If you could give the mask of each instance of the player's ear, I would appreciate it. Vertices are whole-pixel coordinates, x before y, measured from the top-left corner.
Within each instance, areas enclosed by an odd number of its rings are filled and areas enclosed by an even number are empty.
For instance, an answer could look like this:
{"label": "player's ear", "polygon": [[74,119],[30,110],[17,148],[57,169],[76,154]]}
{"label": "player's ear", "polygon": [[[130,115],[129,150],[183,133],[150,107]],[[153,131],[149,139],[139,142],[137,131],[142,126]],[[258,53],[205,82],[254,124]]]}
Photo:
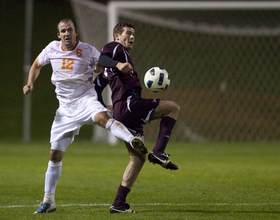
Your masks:
{"label": "player's ear", "polygon": [[114,33],[113,37],[114,35],[114,40],[119,40],[119,36],[118,33]]}
{"label": "player's ear", "polygon": [[57,34],[58,39],[59,38],[61,38],[60,35],[59,31]]}

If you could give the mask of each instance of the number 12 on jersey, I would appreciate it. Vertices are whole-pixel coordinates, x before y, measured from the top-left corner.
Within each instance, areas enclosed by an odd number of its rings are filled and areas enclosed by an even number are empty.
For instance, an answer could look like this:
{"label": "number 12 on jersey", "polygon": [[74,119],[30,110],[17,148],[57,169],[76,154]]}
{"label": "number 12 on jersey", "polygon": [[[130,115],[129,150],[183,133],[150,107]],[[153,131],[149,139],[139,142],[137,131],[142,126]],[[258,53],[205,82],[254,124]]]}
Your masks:
{"label": "number 12 on jersey", "polygon": [[61,69],[73,70],[73,68],[74,60],[72,59],[62,59],[63,62],[62,65]]}

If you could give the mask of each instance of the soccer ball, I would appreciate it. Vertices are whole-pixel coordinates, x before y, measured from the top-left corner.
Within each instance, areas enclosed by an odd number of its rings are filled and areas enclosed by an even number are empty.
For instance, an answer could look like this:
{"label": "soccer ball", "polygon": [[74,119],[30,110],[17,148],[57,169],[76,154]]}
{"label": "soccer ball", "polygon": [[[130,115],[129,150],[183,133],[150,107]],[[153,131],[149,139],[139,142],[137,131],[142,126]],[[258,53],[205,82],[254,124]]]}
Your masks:
{"label": "soccer ball", "polygon": [[170,83],[170,81],[168,73],[165,69],[158,67],[154,67],[150,69],[145,73],[144,82],[145,86],[151,91],[158,93],[163,91],[167,89]]}

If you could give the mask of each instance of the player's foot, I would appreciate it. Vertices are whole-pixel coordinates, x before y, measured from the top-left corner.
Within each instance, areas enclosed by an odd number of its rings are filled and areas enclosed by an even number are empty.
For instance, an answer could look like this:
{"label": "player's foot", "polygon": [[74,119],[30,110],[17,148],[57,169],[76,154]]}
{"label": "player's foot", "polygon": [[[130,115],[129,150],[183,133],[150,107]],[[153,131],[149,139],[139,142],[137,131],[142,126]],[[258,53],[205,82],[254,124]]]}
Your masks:
{"label": "player's foot", "polygon": [[148,156],[148,160],[152,163],[154,164],[158,164],[162,166],[164,168],[172,170],[178,170],[178,166],[172,163],[168,158],[170,155],[166,153],[164,153],[157,155],[152,151],[151,151]]}
{"label": "player's foot", "polygon": [[40,207],[36,212],[35,210],[34,214],[41,213],[45,213],[54,212],[56,210],[56,206],[55,202],[54,202],[50,204],[45,203],[41,202],[43,203],[40,203]]}
{"label": "player's foot", "polygon": [[130,142],[131,147],[139,153],[142,154],[146,154],[148,152],[146,147],[143,141],[140,137],[139,137],[136,136],[132,138]]}
{"label": "player's foot", "polygon": [[135,213],[137,212],[131,209],[130,208],[129,204],[126,203],[124,206],[120,207],[116,207],[112,205],[109,210],[111,214],[112,213]]}

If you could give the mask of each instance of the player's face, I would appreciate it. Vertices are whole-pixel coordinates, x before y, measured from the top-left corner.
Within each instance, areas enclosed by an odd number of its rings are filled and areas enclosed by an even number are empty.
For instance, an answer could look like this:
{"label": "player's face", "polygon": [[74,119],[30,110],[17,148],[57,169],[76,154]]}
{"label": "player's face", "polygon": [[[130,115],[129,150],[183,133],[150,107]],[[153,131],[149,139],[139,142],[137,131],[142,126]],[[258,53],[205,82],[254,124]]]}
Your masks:
{"label": "player's face", "polygon": [[132,49],[135,38],[135,30],[133,28],[129,27],[123,27],[123,31],[122,34],[116,34],[115,37],[115,41],[120,43],[128,50]]}
{"label": "player's face", "polygon": [[69,50],[73,49],[76,43],[76,38],[78,34],[75,30],[73,22],[69,21],[67,22],[63,22],[59,23],[58,27],[59,31],[58,35],[57,33],[58,38],[60,38],[62,43],[62,46],[64,50]]}

